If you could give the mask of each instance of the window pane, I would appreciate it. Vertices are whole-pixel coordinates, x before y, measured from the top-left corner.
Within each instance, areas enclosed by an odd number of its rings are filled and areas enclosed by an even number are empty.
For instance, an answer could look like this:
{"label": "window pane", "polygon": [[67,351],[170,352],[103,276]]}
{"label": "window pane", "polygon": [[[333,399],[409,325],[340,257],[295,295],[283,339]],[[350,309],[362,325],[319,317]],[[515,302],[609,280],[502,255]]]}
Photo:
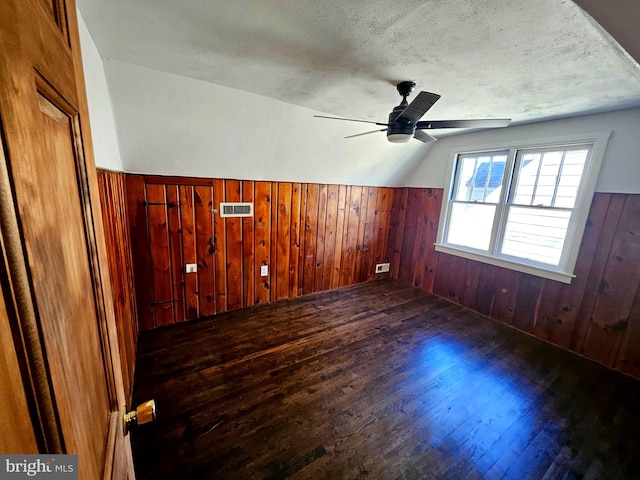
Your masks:
{"label": "window pane", "polygon": [[564,208],[574,208],[585,162],[588,154],[587,148],[581,150],[562,150],[546,152],[527,152],[523,153],[519,162],[519,173],[512,202],[513,204]]}
{"label": "window pane", "polygon": [[579,150],[566,152],[565,158],[563,163],[555,201],[554,205],[558,207],[569,208],[574,208],[581,179],[588,153],[588,150]]}
{"label": "window pane", "polygon": [[514,204],[530,205],[532,203],[532,199],[537,182],[537,178],[541,155],[539,153],[523,155],[520,165],[520,171],[518,177],[518,183],[516,187],[514,198]]}
{"label": "window pane", "polygon": [[483,204],[453,203],[448,228],[446,242],[448,243],[472,248],[487,251],[489,247],[496,206],[489,204]]}
{"label": "window pane", "polygon": [[527,208],[510,206],[501,253],[551,265],[558,265],[560,260],[569,222],[571,212],[545,208]]}
{"label": "window pane", "polygon": [[578,189],[577,186],[559,186],[557,192],[554,206],[562,208],[572,208],[574,207]]}
{"label": "window pane", "polygon": [[489,154],[482,154],[461,156],[458,161],[454,194],[452,199],[460,201],[474,201],[492,203],[496,203],[499,201],[502,188],[502,184],[507,156],[505,153],[495,154]]}

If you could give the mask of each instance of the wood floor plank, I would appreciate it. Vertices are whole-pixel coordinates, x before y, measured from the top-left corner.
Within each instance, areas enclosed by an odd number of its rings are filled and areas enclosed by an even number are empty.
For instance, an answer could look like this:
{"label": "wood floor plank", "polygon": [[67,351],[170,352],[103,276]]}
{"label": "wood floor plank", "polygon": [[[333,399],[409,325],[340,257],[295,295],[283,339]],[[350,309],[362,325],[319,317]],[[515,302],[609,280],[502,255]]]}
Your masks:
{"label": "wood floor plank", "polygon": [[640,424],[636,409],[640,401],[640,382],[624,376],[406,284],[392,280],[382,280],[221,314],[214,317],[141,333],[133,397],[136,402],[156,398],[158,421],[132,433],[138,479],[210,478],[307,479],[366,478],[415,479],[492,479],[637,478],[640,474],[640,461],[635,453]]}

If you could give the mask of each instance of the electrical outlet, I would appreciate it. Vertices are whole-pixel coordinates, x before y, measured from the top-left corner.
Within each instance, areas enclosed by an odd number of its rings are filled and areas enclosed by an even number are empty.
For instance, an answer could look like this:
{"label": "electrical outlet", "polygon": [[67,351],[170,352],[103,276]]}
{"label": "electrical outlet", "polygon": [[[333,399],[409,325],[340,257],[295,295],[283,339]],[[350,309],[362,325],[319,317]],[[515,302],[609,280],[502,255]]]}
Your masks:
{"label": "electrical outlet", "polygon": [[261,277],[267,277],[268,275],[268,265],[262,265],[260,269],[260,273]]}
{"label": "electrical outlet", "polygon": [[197,273],[197,263],[193,263],[195,264],[186,264],[185,267],[185,273]]}
{"label": "electrical outlet", "polygon": [[380,263],[382,264],[377,264],[375,269],[375,273],[385,273],[390,271],[390,263]]}

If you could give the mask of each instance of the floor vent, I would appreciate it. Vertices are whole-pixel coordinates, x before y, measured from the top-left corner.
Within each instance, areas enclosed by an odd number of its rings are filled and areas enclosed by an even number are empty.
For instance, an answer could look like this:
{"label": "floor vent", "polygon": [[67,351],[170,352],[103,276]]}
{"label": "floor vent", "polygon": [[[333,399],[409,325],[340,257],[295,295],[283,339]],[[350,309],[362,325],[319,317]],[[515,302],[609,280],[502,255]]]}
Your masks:
{"label": "floor vent", "polygon": [[253,203],[247,202],[220,202],[220,217],[253,217]]}

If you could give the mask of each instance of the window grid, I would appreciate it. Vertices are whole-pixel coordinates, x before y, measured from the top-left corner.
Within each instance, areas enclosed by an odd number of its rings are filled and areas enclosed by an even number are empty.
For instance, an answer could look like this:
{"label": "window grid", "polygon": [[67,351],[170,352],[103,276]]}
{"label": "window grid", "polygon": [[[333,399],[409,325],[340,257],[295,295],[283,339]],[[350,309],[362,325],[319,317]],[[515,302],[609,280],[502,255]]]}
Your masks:
{"label": "window grid", "polygon": [[557,199],[557,194],[560,182],[563,173],[565,158],[566,160],[566,155],[567,151],[565,150],[562,155],[558,169],[558,173],[556,177],[555,187],[554,190],[551,203],[555,208],[556,197]]}

